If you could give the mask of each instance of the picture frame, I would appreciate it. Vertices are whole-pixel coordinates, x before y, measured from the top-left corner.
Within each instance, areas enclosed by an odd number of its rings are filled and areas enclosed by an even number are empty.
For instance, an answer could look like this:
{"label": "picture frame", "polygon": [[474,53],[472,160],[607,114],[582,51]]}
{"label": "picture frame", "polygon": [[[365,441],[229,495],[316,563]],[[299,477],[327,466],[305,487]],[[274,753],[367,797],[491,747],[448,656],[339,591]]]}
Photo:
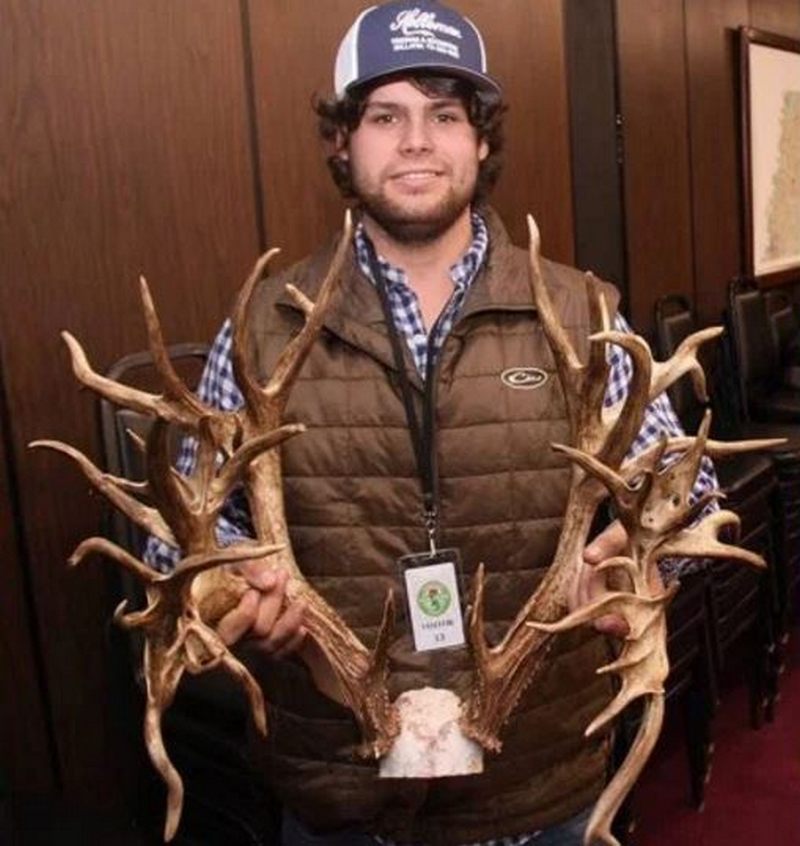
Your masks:
{"label": "picture frame", "polygon": [[761,284],[774,285],[800,279],[800,41],[749,27],[740,27],[741,137],[743,194],[743,254],[745,275]]}

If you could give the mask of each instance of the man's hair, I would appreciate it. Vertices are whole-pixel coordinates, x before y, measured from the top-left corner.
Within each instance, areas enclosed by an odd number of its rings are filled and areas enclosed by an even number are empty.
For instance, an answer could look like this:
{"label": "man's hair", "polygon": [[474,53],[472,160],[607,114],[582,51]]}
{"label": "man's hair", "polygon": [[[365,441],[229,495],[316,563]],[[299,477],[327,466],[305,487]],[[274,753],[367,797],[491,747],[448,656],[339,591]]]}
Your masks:
{"label": "man's hair", "polygon": [[487,157],[480,163],[474,198],[479,204],[486,198],[497,179],[501,168],[501,150],[503,145],[502,124],[506,107],[499,94],[479,90],[466,79],[428,72],[419,72],[414,74],[403,73],[386,77],[348,92],[343,98],[319,99],[314,103],[321,139],[336,147],[326,160],[334,181],[343,195],[348,198],[357,196],[352,183],[349,161],[340,155],[341,149],[347,145],[350,134],[358,128],[364,115],[369,94],[377,87],[393,81],[404,80],[409,82],[430,98],[460,99],[471,124],[476,129],[479,141],[486,141],[489,151]]}

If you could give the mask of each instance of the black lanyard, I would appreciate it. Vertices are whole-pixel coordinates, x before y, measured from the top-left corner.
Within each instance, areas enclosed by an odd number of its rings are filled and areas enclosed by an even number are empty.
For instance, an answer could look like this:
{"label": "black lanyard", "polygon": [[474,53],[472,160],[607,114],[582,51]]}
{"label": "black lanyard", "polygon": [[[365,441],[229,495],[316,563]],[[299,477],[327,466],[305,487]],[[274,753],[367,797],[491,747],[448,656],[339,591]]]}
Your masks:
{"label": "black lanyard", "polygon": [[438,514],[438,475],[436,463],[435,436],[435,381],[433,377],[433,328],[429,335],[423,398],[422,419],[421,424],[417,414],[412,389],[406,369],[401,338],[397,329],[389,299],[386,280],[372,243],[365,239],[370,268],[381,302],[396,366],[412,444],[422,489],[423,509],[422,516],[428,536],[430,551],[435,554]]}

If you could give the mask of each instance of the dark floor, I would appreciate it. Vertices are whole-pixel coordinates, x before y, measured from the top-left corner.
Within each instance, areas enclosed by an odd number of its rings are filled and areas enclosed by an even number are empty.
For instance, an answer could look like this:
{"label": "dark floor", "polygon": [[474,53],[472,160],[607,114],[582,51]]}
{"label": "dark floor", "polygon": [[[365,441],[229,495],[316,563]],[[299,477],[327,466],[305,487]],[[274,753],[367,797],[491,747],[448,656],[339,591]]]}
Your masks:
{"label": "dark floor", "polygon": [[796,627],[787,648],[785,671],[781,677],[780,696],[774,721],[756,730],[750,728],[747,687],[741,680],[746,667],[733,667],[722,693],[721,706],[714,720],[715,747],[703,810],[698,812],[691,809],[688,798],[688,771],[682,737],[676,726],[668,727],[638,786],[634,802],[638,821],[630,846],[675,846],[680,843],[695,846],[800,846],[800,627]]}

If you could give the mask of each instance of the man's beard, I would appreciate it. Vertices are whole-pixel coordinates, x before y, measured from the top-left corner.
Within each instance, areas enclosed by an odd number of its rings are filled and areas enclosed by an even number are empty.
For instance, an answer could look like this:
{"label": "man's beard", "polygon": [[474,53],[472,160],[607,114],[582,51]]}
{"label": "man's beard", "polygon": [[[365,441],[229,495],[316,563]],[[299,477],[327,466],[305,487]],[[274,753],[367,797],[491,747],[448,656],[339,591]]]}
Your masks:
{"label": "man's beard", "polygon": [[354,178],[354,186],[363,210],[391,237],[397,242],[410,245],[414,244],[421,245],[433,242],[446,232],[461,216],[471,202],[473,190],[459,192],[452,189],[433,207],[422,212],[418,212],[408,208],[398,201],[389,199],[380,191],[373,192],[362,188]]}

